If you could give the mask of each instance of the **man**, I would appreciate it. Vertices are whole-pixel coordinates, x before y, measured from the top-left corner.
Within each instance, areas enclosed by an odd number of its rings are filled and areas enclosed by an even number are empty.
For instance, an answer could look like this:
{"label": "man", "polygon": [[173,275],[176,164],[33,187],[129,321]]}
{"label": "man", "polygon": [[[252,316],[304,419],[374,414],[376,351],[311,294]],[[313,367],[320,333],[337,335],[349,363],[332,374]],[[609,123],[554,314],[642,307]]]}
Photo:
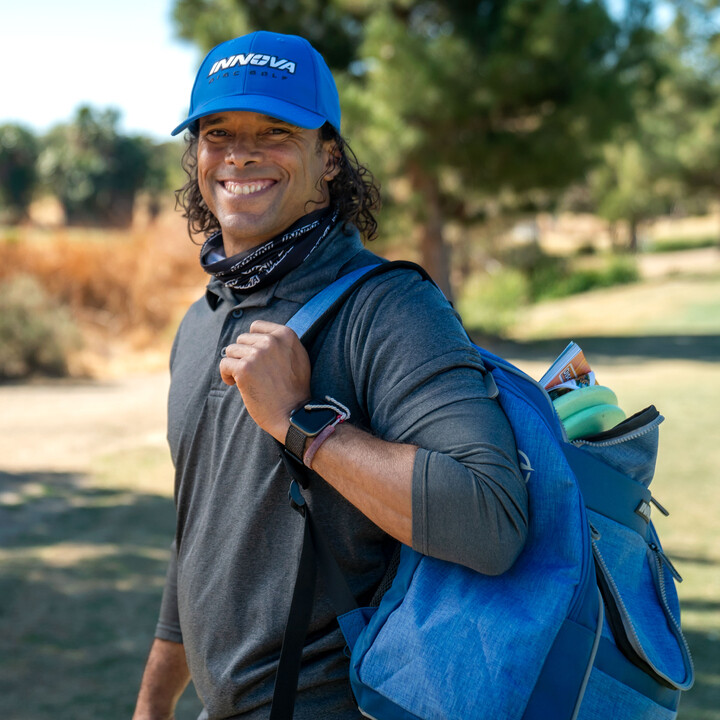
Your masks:
{"label": "man", "polygon": [[[378,259],[362,247],[358,230],[374,236],[377,189],[368,172],[356,163],[340,133],[340,107],[334,80],[322,57],[300,37],[260,32],[225,42],[208,53],[195,80],[188,118],[173,132],[191,131],[185,165],[191,177],[180,195],[191,229],[212,233],[201,250],[201,263],[212,276],[206,295],[190,308],[178,331],[172,354],[168,436],[176,472],[177,531],[159,620],[136,707],[135,720],[172,717],[175,703],[191,677],[205,708],[200,718],[266,718],[302,540],[302,520],[286,501],[289,479],[280,456],[284,444],[313,471],[307,500],[360,604],[366,604],[381,581],[398,540],[424,552],[490,573],[507,570],[523,546],[527,522],[527,499],[507,421],[485,386],[482,367],[449,304],[431,284],[412,271],[394,271],[369,280],[325,327],[308,351],[284,323],[317,292],[338,277]],[[348,684],[344,642],[320,583],[303,656],[294,718],[359,718]],[[291,414],[312,400],[349,410],[349,419],[310,437],[291,427]]]}

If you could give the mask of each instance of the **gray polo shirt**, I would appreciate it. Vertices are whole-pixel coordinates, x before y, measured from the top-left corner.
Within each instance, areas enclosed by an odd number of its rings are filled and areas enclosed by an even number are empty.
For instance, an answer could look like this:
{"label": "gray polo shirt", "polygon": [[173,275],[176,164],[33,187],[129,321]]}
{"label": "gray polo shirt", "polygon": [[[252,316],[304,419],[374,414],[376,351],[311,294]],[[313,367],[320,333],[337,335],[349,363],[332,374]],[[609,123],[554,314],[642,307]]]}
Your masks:
{"label": "gray polo shirt", "polygon": [[[302,520],[286,499],[289,483],[276,441],[256,425],[245,409],[239,391],[222,383],[218,367],[224,349],[257,318],[283,324],[318,291],[349,270],[380,260],[363,247],[356,230],[336,228],[302,265],[273,285],[247,295],[236,295],[212,280],[206,295],[190,308],[178,331],[171,358],[168,436],[176,474],[177,531],[156,636],[184,644],[193,681],[205,708],[200,718],[266,718],[302,540]],[[479,358],[471,346],[454,311],[435,287],[411,270],[398,270],[370,279],[348,301],[310,347],[313,397],[330,395],[351,408],[351,422],[384,439],[418,445],[413,474],[413,546],[419,551],[493,574],[507,569],[524,545],[527,523],[527,494],[518,469],[514,442],[507,422],[496,401],[488,396]],[[366,604],[382,578],[395,543],[316,474],[305,496],[360,604]],[[349,689],[343,640],[320,581],[303,658],[295,719],[358,718]]]}

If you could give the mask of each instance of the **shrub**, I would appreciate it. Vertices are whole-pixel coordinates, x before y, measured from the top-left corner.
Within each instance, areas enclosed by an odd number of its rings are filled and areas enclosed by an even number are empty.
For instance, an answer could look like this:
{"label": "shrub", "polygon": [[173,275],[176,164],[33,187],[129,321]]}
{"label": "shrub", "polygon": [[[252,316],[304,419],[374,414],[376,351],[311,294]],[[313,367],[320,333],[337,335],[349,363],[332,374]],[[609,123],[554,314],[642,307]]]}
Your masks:
{"label": "shrub", "polygon": [[718,246],[720,242],[717,237],[711,236],[706,237],[684,238],[683,237],[673,238],[665,238],[653,240],[646,249],[646,252],[653,253],[660,253],[702,249],[711,247]]}
{"label": "shrub", "polygon": [[0,282],[0,379],[15,379],[37,374],[60,376],[67,374],[67,361],[69,352],[79,346],[80,340],[79,333],[67,309],[53,304],[36,280],[26,275],[19,275]]}
{"label": "shrub", "polygon": [[640,278],[636,263],[631,257],[613,256],[607,262],[591,267],[575,267],[565,259],[557,258],[546,258],[533,269],[529,277],[530,295],[533,301],[548,299],[555,299],[596,289],[634,282]]}
{"label": "shrub", "polygon": [[527,301],[528,283],[523,273],[516,269],[504,268],[492,274],[483,273],[471,276],[462,288],[457,305],[466,327],[475,331],[496,335],[504,334],[515,321],[518,310]]}

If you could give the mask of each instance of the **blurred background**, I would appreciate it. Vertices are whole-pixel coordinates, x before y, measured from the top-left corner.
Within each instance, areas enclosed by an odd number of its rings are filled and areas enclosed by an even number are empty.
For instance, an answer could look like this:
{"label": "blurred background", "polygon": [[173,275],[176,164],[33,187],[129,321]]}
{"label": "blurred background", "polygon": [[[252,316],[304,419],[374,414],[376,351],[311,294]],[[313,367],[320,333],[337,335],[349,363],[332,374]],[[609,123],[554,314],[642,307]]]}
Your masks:
{"label": "blurred background", "polygon": [[[183,139],[170,140],[169,132],[185,115],[196,68],[210,46],[257,28],[296,33],[307,37],[328,60],[340,87],[345,138],[383,184],[383,204],[376,253],[421,262],[455,303],[473,337],[538,378],[571,338],[580,344],[602,383],[613,387],[628,415],[652,403],[666,416],[653,491],[672,514],[656,521],[666,549],[686,579],[679,587],[687,634],[696,663],[697,683],[680,704],[682,720],[720,720],[720,550],[717,425],[720,388],[720,6],[719,0],[326,0],[127,0],[123,3],[35,1],[0,5],[0,526],[0,717],[11,720],[130,718],[157,614],[173,527],[173,474],[164,440],[168,353],[178,321],[206,284],[197,260],[201,238],[190,238],[172,192],[183,184]],[[178,720],[195,718],[200,706],[190,687],[180,704]]]}

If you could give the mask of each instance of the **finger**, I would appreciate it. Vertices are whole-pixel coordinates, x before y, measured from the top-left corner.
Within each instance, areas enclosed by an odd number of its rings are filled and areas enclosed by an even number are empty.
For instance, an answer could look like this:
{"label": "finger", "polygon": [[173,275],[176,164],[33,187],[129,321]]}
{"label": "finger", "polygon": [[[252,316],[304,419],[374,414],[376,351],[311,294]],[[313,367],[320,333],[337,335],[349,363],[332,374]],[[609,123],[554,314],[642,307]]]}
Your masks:
{"label": "finger", "polygon": [[257,333],[241,333],[236,339],[235,344],[242,346],[269,346],[272,341],[272,336],[266,333],[259,334]]}
{"label": "finger", "polygon": [[287,327],[284,325],[262,320],[255,320],[250,326],[250,333],[267,334],[276,334]]}
{"label": "finger", "polygon": [[239,369],[237,363],[227,357],[221,360],[219,367],[222,381],[227,385],[232,386],[237,384],[236,374]]}
{"label": "finger", "polygon": [[275,340],[282,342],[280,343],[290,345],[297,342],[297,337],[293,330],[284,325],[275,324],[263,321],[255,321],[250,327],[250,332],[241,334],[236,340],[237,344],[256,345],[260,344],[269,345]]}
{"label": "finger", "polygon": [[227,346],[225,350],[224,356],[230,358],[242,359],[250,356],[253,350],[253,344],[241,341],[242,336],[238,338],[238,342]]}
{"label": "finger", "polygon": [[285,325],[268,322],[259,320],[252,323],[250,327],[250,332],[254,334],[266,334],[280,339],[285,342],[290,343],[297,341],[297,335],[293,330]]}
{"label": "finger", "polygon": [[282,346],[277,339],[267,335],[255,335],[245,334],[237,337],[237,342],[229,345],[225,349],[225,357],[249,360],[256,358],[263,357],[267,360],[276,357],[276,353],[272,351],[280,350]]}

